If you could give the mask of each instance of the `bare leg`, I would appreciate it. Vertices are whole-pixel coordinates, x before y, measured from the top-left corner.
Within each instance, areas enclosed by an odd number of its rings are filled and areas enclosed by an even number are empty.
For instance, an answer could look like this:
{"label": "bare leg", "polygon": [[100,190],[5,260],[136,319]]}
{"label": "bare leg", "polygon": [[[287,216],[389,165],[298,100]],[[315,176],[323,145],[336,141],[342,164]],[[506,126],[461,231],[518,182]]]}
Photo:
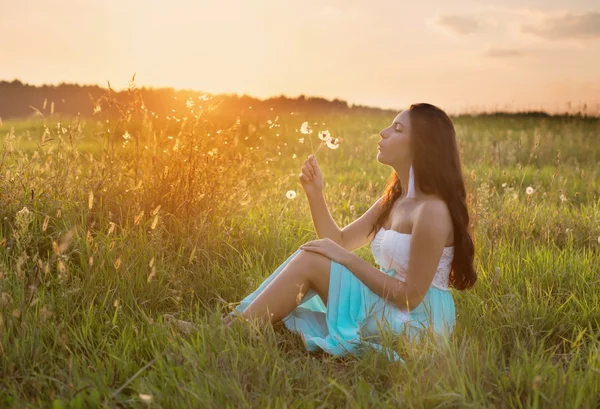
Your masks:
{"label": "bare leg", "polygon": [[[326,306],[329,287],[329,276],[331,260],[320,254],[303,250],[298,253],[279,274],[245,310],[242,314],[242,319],[260,318],[262,322],[269,322],[273,324],[281,320],[299,304],[307,291],[311,288],[319,295]],[[164,319],[178,330],[187,333],[194,331],[195,327],[191,322],[176,319],[167,313]],[[231,327],[234,317],[228,314],[221,319],[227,328]]]}
{"label": "bare leg", "polygon": [[317,253],[305,251],[300,251],[275,278],[242,313],[243,319],[257,319],[262,323],[276,323],[289,314],[300,303],[307,291],[312,287],[326,305],[329,286],[329,279],[330,259]]}

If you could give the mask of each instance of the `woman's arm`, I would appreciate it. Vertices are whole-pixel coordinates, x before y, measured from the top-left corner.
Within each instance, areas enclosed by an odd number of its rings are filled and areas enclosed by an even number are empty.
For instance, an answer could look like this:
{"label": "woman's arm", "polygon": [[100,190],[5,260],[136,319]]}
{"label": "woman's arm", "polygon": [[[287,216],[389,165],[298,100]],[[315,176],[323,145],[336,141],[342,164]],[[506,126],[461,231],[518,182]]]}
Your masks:
{"label": "woman's arm", "polygon": [[312,218],[317,234],[320,239],[326,237],[340,245],[342,245],[342,232],[332,217],[325,201],[324,195],[322,191],[321,191],[310,194],[307,195]]}

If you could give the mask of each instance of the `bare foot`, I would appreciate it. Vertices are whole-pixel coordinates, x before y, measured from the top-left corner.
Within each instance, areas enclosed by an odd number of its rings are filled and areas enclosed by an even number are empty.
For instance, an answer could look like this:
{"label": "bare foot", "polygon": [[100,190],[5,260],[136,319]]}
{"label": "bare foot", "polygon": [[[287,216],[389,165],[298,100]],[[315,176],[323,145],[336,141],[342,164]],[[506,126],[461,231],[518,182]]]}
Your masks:
{"label": "bare foot", "polygon": [[173,315],[169,314],[164,314],[165,323],[169,326],[173,327],[178,331],[188,334],[198,330],[198,327],[192,323],[188,321],[176,319]]}

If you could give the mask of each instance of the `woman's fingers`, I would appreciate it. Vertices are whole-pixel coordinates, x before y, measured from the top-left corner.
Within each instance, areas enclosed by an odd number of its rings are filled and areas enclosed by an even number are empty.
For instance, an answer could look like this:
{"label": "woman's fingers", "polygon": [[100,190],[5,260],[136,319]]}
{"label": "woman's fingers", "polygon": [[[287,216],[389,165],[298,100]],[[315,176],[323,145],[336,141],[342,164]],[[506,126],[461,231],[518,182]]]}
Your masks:
{"label": "woman's fingers", "polygon": [[307,161],[305,162],[309,164],[308,165],[314,177],[314,175],[316,175],[318,165],[317,165],[315,157],[311,155]]}
{"label": "woman's fingers", "polygon": [[305,163],[305,165],[309,173],[312,177],[316,176],[316,169],[314,165],[309,161],[311,160],[306,160]]}
{"label": "woman's fingers", "polygon": [[310,182],[313,179],[307,173],[303,171],[304,172],[300,173],[299,178],[306,183]]}
{"label": "woman's fingers", "polygon": [[314,176],[313,174],[308,167],[309,166],[304,165],[302,168],[302,173],[306,175],[310,181],[311,180],[312,180]]}

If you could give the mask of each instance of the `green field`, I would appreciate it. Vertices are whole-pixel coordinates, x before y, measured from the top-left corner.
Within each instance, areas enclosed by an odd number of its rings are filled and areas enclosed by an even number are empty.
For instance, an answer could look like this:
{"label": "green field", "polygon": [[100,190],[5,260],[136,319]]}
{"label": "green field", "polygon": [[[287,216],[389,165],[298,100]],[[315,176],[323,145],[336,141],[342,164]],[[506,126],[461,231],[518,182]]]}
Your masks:
{"label": "green field", "polygon": [[[137,110],[133,116],[114,119],[59,120],[39,117],[24,121],[4,121],[0,129],[4,141],[0,170],[1,217],[0,243],[0,407],[394,407],[598,407],[600,403],[600,122],[599,118],[522,116],[463,116],[454,118],[474,225],[478,281],[473,290],[456,292],[457,326],[446,349],[411,344],[400,338],[389,340],[407,363],[390,363],[380,354],[341,358],[305,352],[301,339],[278,325],[259,332],[241,324],[226,332],[219,318],[260,283],[300,245],[316,238],[308,203],[297,178],[305,158],[318,147],[317,130],[326,129],[341,140],[339,149],[321,148],[316,155],[326,180],[324,193],[331,213],[341,228],[360,216],[381,194],[392,169],[376,161],[379,131],[390,124],[394,115],[349,116],[341,115],[263,114],[258,126],[224,125],[206,112],[189,116],[188,120],[157,122]],[[200,332],[186,336],[165,329],[161,317],[165,312],[200,324]],[[307,120],[316,131],[309,137],[296,131]],[[356,252],[375,265],[369,245]],[[287,190],[297,191],[295,199],[286,199]]]}

